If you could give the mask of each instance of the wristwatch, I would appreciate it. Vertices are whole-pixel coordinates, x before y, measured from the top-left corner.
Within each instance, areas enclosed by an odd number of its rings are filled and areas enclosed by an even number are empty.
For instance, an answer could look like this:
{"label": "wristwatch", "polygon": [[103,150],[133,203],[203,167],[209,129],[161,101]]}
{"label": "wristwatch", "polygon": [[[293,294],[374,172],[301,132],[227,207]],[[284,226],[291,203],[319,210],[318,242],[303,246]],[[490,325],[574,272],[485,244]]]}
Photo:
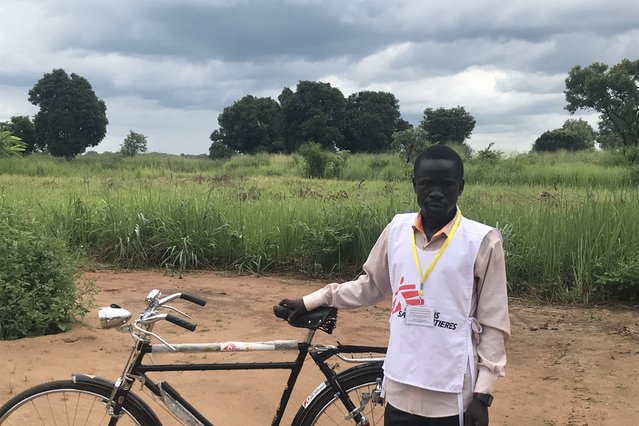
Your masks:
{"label": "wristwatch", "polygon": [[486,407],[490,407],[492,403],[494,397],[490,394],[482,393],[474,393],[473,395],[473,399],[477,400],[483,403]]}

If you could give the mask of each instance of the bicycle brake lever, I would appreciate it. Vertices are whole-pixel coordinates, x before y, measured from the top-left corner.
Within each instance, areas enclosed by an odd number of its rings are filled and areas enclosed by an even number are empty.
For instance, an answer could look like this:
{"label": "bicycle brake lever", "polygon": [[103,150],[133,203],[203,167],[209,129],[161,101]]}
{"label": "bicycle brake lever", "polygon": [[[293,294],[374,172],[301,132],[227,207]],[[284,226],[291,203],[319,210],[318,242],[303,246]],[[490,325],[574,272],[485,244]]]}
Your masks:
{"label": "bicycle brake lever", "polygon": [[[150,335],[156,338],[162,343],[168,347],[173,351],[176,351],[176,348],[156,334],[147,330],[145,330],[141,328],[137,325],[137,320],[133,325],[134,328],[142,333],[146,335]],[[133,333],[131,334],[135,337]]]}
{"label": "bicycle brake lever", "polygon": [[172,306],[168,305],[164,305],[163,308],[167,308],[176,312],[186,317],[187,318],[192,319],[192,317],[184,312]]}

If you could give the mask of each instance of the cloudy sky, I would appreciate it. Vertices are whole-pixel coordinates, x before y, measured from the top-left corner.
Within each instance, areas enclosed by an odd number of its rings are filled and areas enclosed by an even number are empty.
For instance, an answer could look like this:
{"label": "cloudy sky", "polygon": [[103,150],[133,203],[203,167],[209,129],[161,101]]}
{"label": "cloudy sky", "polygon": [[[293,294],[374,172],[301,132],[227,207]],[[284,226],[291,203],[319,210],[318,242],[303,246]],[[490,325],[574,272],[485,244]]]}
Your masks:
{"label": "cloudy sky", "polygon": [[[614,65],[624,58],[639,59],[639,0],[477,0],[469,1],[387,0],[0,0],[0,122],[14,115],[34,115],[38,110],[27,101],[28,91],[43,75],[58,67],[85,77],[106,105],[109,124],[106,137],[95,151],[117,151],[130,129],[148,136],[150,151],[192,154],[208,153],[210,133],[218,127],[217,118],[224,107],[247,95],[277,97],[284,87],[294,88],[300,80],[329,82],[346,96],[361,90],[390,91],[399,99],[402,117],[418,125],[425,108],[464,106],[478,121],[469,144],[479,150],[492,142],[506,152],[526,152],[541,133],[561,126],[570,115],[564,110],[564,81],[571,67],[599,62]],[[577,115],[596,125],[597,115],[585,113]]]}

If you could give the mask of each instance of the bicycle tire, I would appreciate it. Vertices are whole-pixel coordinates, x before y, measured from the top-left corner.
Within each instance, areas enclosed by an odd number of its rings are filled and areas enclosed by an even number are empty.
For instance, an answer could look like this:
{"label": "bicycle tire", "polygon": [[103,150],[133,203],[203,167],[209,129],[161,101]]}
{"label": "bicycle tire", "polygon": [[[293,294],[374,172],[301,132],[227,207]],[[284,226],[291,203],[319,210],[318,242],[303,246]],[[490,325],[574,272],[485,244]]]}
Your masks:
{"label": "bicycle tire", "polygon": [[[347,412],[343,404],[336,395],[336,391],[327,381],[317,389],[326,386],[314,397],[315,390],[300,408],[293,421],[292,426],[356,425],[354,420],[345,418]],[[363,392],[371,393],[376,387],[379,380],[383,379],[383,370],[381,364],[373,363],[357,366],[339,374],[338,379],[342,387],[357,407],[360,403]],[[371,426],[382,425],[384,417],[384,404],[370,404],[361,412],[369,421]],[[303,406],[308,402],[307,407]]]}
{"label": "bicycle tire", "polygon": [[[37,385],[15,396],[0,408],[0,424],[7,425],[40,425],[44,426],[83,425],[90,426],[107,425],[111,419],[106,410],[106,405],[110,396],[110,389],[100,382],[76,382],[72,380],[60,380]],[[124,426],[155,426],[160,424],[157,419],[149,414],[150,409],[131,397],[126,400],[123,406],[123,413],[116,424]]]}

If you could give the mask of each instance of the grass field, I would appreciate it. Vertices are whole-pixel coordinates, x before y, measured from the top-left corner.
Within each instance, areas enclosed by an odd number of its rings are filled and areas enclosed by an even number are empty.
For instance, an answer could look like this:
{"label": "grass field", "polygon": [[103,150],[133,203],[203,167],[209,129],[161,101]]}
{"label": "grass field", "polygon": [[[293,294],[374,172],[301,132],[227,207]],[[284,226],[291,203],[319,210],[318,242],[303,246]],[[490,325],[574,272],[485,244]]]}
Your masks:
{"label": "grass field", "polygon": [[[202,268],[256,273],[279,272],[342,279],[355,276],[381,231],[395,213],[416,210],[409,177],[411,169],[393,154],[350,156],[337,179],[304,179],[302,160],[297,156],[265,155],[235,157],[225,162],[205,158],[148,154],[128,159],[114,154],[91,154],[68,162],[44,156],[0,159],[0,201],[26,221],[36,222],[89,259],[129,268],[156,267],[185,270]],[[581,154],[525,155],[494,161],[469,160],[466,164],[466,189],[459,202],[464,215],[497,227],[503,232],[511,293],[551,300],[586,303],[615,297],[631,300],[638,293],[639,277],[639,169],[627,166],[610,152]]]}

